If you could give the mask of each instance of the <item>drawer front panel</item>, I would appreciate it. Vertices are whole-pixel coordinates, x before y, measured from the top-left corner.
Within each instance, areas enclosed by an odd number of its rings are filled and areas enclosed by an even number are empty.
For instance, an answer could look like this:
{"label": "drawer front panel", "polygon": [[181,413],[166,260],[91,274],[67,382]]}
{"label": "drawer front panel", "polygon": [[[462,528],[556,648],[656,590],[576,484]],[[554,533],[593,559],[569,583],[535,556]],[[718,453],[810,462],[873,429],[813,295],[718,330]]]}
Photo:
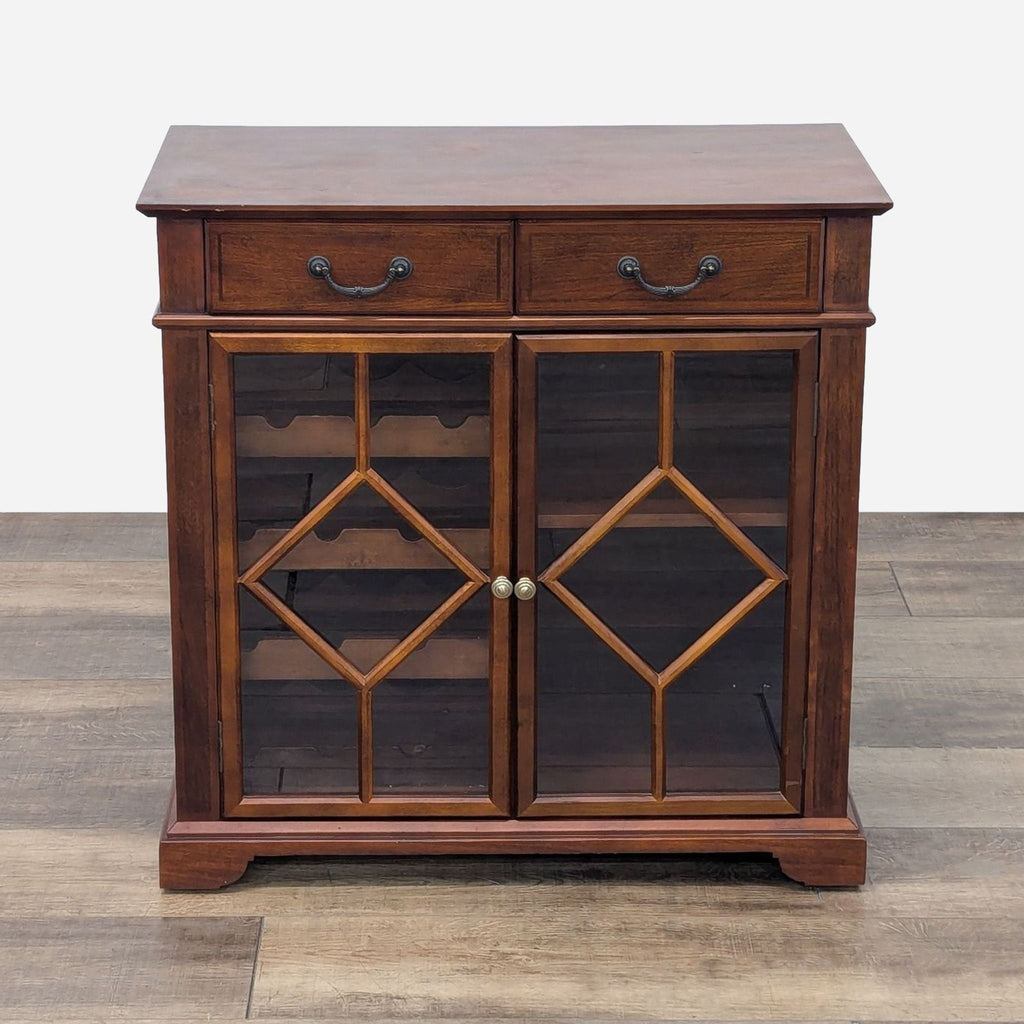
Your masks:
{"label": "drawer front panel", "polygon": [[[380,222],[374,223],[210,221],[207,226],[209,306],[212,312],[377,314],[384,313],[452,313],[503,314],[511,311],[511,224],[507,222],[447,223]],[[333,280],[343,286],[376,286],[386,279],[389,263],[397,256],[412,262],[412,273],[373,295],[358,297],[339,294],[324,280],[311,277],[306,264],[313,255],[328,259]]]}
{"label": "drawer front panel", "polygon": [[[659,313],[759,311],[807,312],[820,309],[822,228],[821,219],[749,220],[619,220],[599,222],[526,221],[519,223],[517,253],[517,310],[532,313]],[[649,293],[635,280],[622,277],[616,268],[622,256],[637,258],[644,280],[655,286],[689,284],[697,278],[701,259],[713,254],[722,260],[722,271],[684,294],[667,297]]]}

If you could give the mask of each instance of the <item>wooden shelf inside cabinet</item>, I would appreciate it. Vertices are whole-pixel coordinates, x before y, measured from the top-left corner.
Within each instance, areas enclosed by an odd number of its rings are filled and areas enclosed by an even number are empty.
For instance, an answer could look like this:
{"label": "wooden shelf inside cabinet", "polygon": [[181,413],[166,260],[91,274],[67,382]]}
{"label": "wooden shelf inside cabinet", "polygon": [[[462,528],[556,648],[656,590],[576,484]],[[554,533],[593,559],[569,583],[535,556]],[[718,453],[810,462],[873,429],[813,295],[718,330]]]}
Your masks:
{"label": "wooden shelf inside cabinet", "polygon": [[[487,641],[462,638],[438,638],[425,643],[397,667],[388,677],[394,679],[464,679],[487,678],[490,672]],[[349,685],[329,668],[318,655],[297,638],[261,639],[253,649],[242,653],[242,676],[250,680],[277,679],[307,680],[312,679],[332,679],[343,685]],[[402,636],[349,639],[340,645],[339,651],[355,663],[362,665],[374,665],[395,647]]]}
{"label": "wooden shelf inside cabinet", "polygon": [[[284,427],[275,427],[261,416],[241,416],[236,419],[236,449],[239,457],[309,458],[350,458],[355,456],[355,424],[353,418],[342,416],[296,416]],[[456,427],[448,428],[435,416],[385,416],[370,428],[370,446],[376,458],[488,458],[490,453],[489,425],[486,417],[472,416]]]}
{"label": "wooden shelf inside cabinet", "polygon": [[[409,540],[398,529],[346,529],[332,540],[323,540],[315,534],[306,537],[303,543],[287,552],[274,566],[280,570],[294,571],[306,569],[340,570],[371,569],[451,569],[451,562],[424,538]],[[488,566],[490,537],[487,530],[453,529],[446,531],[446,536],[457,548],[478,565]],[[249,540],[239,540],[239,564],[248,567],[288,533],[283,529],[259,529]]]}
{"label": "wooden shelf inside cabinet", "polygon": [[160,883],[168,888],[215,888],[238,878],[254,855],[770,852],[788,876],[813,885],[863,882],[866,844],[848,798],[848,758],[861,404],[872,219],[892,204],[841,125],[584,128],[172,128],[137,205],[157,220],[165,378],[176,760],[172,806],[161,842]]}
{"label": "wooden shelf inside cabinet", "polygon": [[[785,527],[788,521],[786,499],[722,499],[715,504],[739,527]],[[682,527],[713,527],[712,521],[698,512],[682,513],[646,508],[644,512],[628,513],[616,523],[616,527],[639,529]],[[593,526],[607,510],[607,507],[583,507],[578,503],[569,502],[556,507],[549,506],[537,516],[538,529],[587,529]]]}

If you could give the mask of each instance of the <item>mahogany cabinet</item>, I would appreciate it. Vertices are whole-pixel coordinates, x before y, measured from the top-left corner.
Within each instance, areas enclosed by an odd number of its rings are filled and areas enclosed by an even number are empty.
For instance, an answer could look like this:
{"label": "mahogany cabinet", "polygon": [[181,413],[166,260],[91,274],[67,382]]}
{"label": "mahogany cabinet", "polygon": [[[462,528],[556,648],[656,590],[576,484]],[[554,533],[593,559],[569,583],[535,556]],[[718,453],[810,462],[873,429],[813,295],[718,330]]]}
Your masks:
{"label": "mahogany cabinet", "polygon": [[840,125],[793,126],[487,129],[171,128],[137,207],[157,219],[166,406],[176,777],[161,847],[161,885],[210,889],[237,879],[254,856],[330,854],[769,852],[793,879],[823,885],[863,882],[866,849],[847,788],[860,424],[871,220],[892,204]]}

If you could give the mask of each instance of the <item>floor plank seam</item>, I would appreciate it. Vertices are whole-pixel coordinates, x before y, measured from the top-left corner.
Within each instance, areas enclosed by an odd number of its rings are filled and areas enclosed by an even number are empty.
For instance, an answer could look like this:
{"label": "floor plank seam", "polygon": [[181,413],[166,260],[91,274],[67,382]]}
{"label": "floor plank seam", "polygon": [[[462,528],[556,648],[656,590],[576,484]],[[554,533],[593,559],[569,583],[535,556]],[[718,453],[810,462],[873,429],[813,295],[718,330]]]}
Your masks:
{"label": "floor plank seam", "polygon": [[905,595],[894,564],[891,560],[888,565],[894,581],[896,585],[897,590],[909,616],[913,616],[914,614],[910,607]]}
{"label": "floor plank seam", "polygon": [[258,925],[253,960],[250,980],[244,1016],[245,1021],[251,1019],[251,1013],[257,969],[258,968],[265,918],[266,917],[260,916]]}

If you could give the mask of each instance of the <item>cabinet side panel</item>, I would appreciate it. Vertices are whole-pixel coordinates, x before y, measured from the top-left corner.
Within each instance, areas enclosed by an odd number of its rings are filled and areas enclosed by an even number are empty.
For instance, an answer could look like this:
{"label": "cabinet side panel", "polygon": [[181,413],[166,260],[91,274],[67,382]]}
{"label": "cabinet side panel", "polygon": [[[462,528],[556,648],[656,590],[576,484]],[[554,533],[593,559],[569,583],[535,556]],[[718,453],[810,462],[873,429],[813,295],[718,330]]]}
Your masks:
{"label": "cabinet side panel", "polygon": [[824,330],[821,335],[819,366],[819,423],[817,440],[809,650],[809,676],[805,814],[816,817],[841,816],[846,813],[848,794],[848,755],[854,619],[859,480],[865,341],[864,329]]}
{"label": "cabinet side panel", "polygon": [[181,220],[161,218],[157,223],[157,234],[160,280],[160,312],[200,312],[206,309],[205,292],[203,221],[198,219]]}
{"label": "cabinet side panel", "polygon": [[868,309],[869,270],[872,223],[872,217],[829,217],[826,224],[823,306],[824,311],[859,311]]}
{"label": "cabinet side panel", "polygon": [[211,820],[220,816],[217,715],[214,583],[214,547],[209,425],[208,368],[206,337],[202,331],[163,331],[163,355],[168,495],[168,535],[175,729],[177,812],[181,820]]}

